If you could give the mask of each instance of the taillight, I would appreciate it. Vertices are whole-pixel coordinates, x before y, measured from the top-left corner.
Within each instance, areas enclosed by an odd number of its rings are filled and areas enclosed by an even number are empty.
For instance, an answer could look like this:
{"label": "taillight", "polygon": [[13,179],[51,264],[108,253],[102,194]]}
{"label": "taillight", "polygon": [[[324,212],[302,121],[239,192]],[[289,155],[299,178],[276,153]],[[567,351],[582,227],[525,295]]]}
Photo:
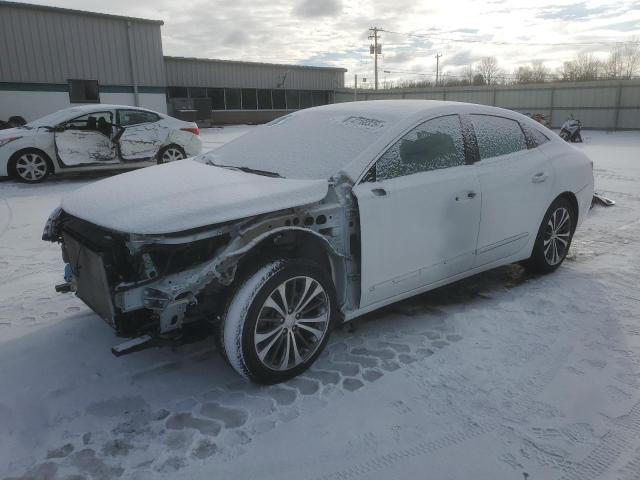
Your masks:
{"label": "taillight", "polygon": [[188,128],[181,128],[182,131],[186,131],[191,133],[195,135],[199,135],[200,131],[198,127],[190,127]]}

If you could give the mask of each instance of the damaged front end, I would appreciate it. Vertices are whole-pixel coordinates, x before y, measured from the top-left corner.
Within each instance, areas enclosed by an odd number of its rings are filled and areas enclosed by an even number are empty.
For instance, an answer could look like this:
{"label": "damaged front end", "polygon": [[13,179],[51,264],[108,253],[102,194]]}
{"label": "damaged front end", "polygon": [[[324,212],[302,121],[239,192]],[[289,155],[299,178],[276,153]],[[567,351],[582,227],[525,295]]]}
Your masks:
{"label": "damaged front end", "polygon": [[148,334],[163,335],[176,331],[189,323],[201,320],[215,321],[225,304],[238,269],[245,264],[248,268],[277,251],[295,255],[316,255],[332,272],[340,303],[347,308],[357,303],[359,271],[357,253],[354,248],[354,236],[360,235],[355,208],[347,202],[348,195],[337,195],[334,189],[331,202],[299,207],[173,234],[134,234],[112,231],[71,215],[59,209],[53,212],[45,228],[43,240],[61,243],[65,270],[65,283],[55,287],[60,292],[73,292],[122,336],[131,337]]}
{"label": "damaged front end", "polygon": [[200,289],[190,283],[188,277],[196,271],[198,266],[212,259],[219,250],[229,242],[229,233],[222,228],[201,234],[193,233],[186,238],[169,236],[147,237],[111,231],[70,215],[58,208],[49,218],[43,234],[43,240],[61,243],[63,259],[65,263],[65,283],[55,286],[58,292],[73,292],[122,336],[132,336],[147,332],[166,333],[181,327],[188,308],[199,303],[196,297]]}

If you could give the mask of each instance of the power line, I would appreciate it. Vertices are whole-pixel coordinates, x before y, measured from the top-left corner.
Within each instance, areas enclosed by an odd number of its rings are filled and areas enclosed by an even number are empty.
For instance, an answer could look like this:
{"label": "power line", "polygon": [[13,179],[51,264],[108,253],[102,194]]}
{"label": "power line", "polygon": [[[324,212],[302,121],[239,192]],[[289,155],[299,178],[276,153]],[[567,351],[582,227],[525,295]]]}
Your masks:
{"label": "power line", "polygon": [[389,30],[380,29],[380,31],[393,34],[401,35],[429,40],[438,40],[459,43],[470,43],[489,44],[509,46],[511,45],[528,46],[579,46],[602,45],[635,44],[640,44],[640,41],[615,41],[575,42],[558,42],[554,43],[528,42],[516,42],[496,41],[476,39],[459,39],[448,37],[442,37],[437,34],[432,35],[415,33],[391,31]]}

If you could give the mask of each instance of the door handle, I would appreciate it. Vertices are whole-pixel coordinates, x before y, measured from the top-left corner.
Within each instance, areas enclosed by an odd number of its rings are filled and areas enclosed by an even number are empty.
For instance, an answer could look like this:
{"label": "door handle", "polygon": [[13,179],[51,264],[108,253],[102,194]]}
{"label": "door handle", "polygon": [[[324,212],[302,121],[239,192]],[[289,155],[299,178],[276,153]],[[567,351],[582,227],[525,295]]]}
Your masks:
{"label": "door handle", "polygon": [[477,193],[473,191],[469,191],[471,192],[468,192],[467,197],[470,199],[475,198],[476,194]]}
{"label": "door handle", "polygon": [[383,188],[375,188],[371,189],[371,192],[374,197],[383,197],[387,195],[387,191]]}
{"label": "door handle", "polygon": [[548,176],[545,172],[537,172],[532,178],[532,182],[535,183],[541,183],[547,180]]}

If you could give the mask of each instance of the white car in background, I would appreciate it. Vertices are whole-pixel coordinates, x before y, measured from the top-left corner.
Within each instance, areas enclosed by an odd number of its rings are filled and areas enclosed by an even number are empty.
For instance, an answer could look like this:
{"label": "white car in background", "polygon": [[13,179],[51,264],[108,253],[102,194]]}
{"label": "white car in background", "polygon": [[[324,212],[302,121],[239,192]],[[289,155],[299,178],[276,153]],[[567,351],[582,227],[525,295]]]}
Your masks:
{"label": "white car in background", "polygon": [[70,172],[136,168],[186,158],[201,153],[201,143],[196,123],[186,122],[152,110],[122,105],[95,104],[71,107],[51,114],[20,127],[0,131],[0,176],[10,176],[27,183],[36,183],[44,180],[51,174]]}
{"label": "white car in background", "polygon": [[273,383],[289,379],[307,369],[324,348],[332,327],[397,301],[504,264],[521,261],[528,270],[549,274],[561,265],[570,248],[572,236],[590,209],[594,182],[591,160],[534,120],[512,111],[473,104],[419,100],[387,100],[336,104],[298,111],[260,127],[201,157],[120,175],[90,184],[67,196],[48,221],[42,239],[62,243],[66,282],[57,286],[58,292],[72,291],[120,333],[141,340],[174,332],[196,319],[216,324],[219,350],[240,374],[256,382]]}

